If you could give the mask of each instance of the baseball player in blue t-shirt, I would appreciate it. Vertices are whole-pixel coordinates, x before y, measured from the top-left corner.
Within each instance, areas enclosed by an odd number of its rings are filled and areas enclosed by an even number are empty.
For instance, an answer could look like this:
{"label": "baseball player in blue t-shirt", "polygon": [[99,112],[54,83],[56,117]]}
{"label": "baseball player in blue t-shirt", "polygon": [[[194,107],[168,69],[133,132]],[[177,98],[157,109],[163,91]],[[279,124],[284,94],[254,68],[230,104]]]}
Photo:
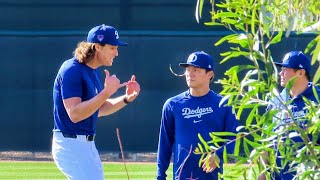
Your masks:
{"label": "baseball player in blue t-shirt", "polygon": [[[127,44],[120,41],[118,32],[114,27],[103,24],[95,27],[89,31],[86,42],[80,42],[74,52],[74,57],[64,62],[60,68],[54,82],[53,91],[54,113],[54,123],[52,149],[53,158],[58,168],[68,179],[83,180],[93,179],[95,180],[104,179],[103,167],[97,150],[94,141],[98,117],[111,114],[119,110],[132,101],[137,97],[140,91],[140,87],[136,80],[134,74],[129,81],[121,84],[119,79],[114,75],[110,75],[106,69],[104,84],[102,84],[97,68],[101,66],[111,66],[115,57],[118,56],[118,46],[126,46]],[[126,91],[125,95],[112,99],[109,98],[120,88],[126,86]]]}
{"label": "baseball player in blue t-shirt", "polygon": [[[158,180],[166,180],[166,172],[170,163],[172,152],[173,150],[173,179],[179,179],[183,180],[187,179],[210,180],[218,179],[218,173],[222,173],[223,165],[222,160],[219,162],[220,168],[215,164],[213,156],[209,157],[209,168],[204,160],[199,168],[199,162],[201,155],[197,155],[193,153],[199,142],[198,133],[207,141],[211,140],[209,132],[236,132],[236,128],[238,123],[233,113],[231,108],[219,104],[223,97],[210,90],[209,85],[214,76],[213,67],[213,58],[204,51],[191,53],[186,63],[180,63],[180,66],[187,68],[184,73],[189,90],[182,93],[167,100],[163,106],[161,124],[159,137],[157,163],[158,164],[157,177]],[[222,147],[217,153],[218,157],[222,159]],[[227,151],[231,153],[234,146],[227,146]],[[230,137],[232,140],[234,137]]]}

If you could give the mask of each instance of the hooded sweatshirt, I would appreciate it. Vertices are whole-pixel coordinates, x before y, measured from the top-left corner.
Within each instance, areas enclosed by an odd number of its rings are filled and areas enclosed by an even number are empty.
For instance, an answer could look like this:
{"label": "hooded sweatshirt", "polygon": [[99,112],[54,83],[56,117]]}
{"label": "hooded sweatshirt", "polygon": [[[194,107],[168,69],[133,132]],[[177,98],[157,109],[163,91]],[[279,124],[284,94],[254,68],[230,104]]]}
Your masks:
{"label": "hooded sweatshirt", "polygon": [[[295,122],[299,124],[300,127],[306,130],[306,126],[309,120],[306,119],[307,111],[305,108],[306,105],[302,97],[304,97],[318,104],[315,94],[313,92],[313,87],[315,88],[319,98],[320,98],[320,89],[316,86],[314,86],[310,81],[306,90],[296,97],[294,98],[291,97],[288,90],[284,89],[277,98],[274,98],[271,102],[268,108],[280,110],[273,118],[273,122],[276,122],[276,126],[273,130],[275,133],[279,131],[285,126]],[[291,180],[296,174],[296,172],[288,172],[290,162],[278,173],[274,174],[276,180]],[[287,137],[290,135],[290,139],[296,143],[303,142],[302,138],[300,137],[298,132],[294,131],[290,131],[283,135]],[[285,108],[281,102],[287,102],[291,101],[288,107],[292,114],[292,117],[290,114]],[[277,151],[277,163],[278,167],[281,167],[281,154]],[[320,138],[317,139],[317,144],[320,144]],[[275,143],[273,148],[278,149],[276,143]],[[312,140],[312,136],[310,134],[308,139]],[[301,149],[304,145],[298,147]]]}

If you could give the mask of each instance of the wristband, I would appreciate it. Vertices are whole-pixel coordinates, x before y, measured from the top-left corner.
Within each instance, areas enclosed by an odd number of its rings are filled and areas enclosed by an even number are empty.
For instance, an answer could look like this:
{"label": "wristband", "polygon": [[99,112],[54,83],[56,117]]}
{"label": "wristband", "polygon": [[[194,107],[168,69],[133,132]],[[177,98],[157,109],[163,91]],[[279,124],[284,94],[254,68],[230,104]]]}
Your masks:
{"label": "wristband", "polygon": [[125,96],[123,99],[123,101],[125,104],[129,104],[130,103]]}

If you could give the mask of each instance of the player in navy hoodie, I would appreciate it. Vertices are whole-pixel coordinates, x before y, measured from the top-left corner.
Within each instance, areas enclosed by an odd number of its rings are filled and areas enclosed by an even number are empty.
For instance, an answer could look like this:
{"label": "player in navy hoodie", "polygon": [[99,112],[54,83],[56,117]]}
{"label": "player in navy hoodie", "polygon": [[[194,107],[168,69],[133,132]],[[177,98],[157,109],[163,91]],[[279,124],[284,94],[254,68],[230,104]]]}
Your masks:
{"label": "player in navy hoodie", "polygon": [[[199,167],[199,161],[201,156],[193,153],[199,142],[198,133],[207,141],[211,140],[209,132],[236,132],[237,122],[231,108],[220,104],[222,97],[211,90],[209,86],[214,76],[213,67],[213,58],[203,51],[190,54],[186,63],[180,63],[179,65],[186,68],[185,73],[186,80],[189,90],[182,93],[167,100],[163,106],[161,124],[159,138],[157,160],[158,167],[157,174],[157,180],[166,180],[166,172],[170,163],[172,152],[173,150],[173,179],[188,180],[194,179],[203,180],[211,180],[218,179],[218,172],[223,173],[223,164],[222,160],[219,162],[220,168],[218,168],[213,159],[213,155],[209,157],[209,167],[202,161],[202,167]],[[223,147],[216,153],[221,160],[222,156]],[[227,149],[229,153],[232,153],[233,147],[228,145]],[[232,140],[234,137],[230,137]]]}
{"label": "player in navy hoodie", "polygon": [[[297,121],[301,127],[306,130],[308,120],[306,120],[307,110],[305,107],[306,106],[303,98],[304,97],[311,101],[318,103],[316,99],[315,95],[313,91],[313,87],[315,88],[317,96],[320,97],[320,89],[316,86],[309,82],[310,78],[311,62],[309,58],[300,51],[291,51],[285,55],[282,63],[275,63],[276,65],[281,67],[280,78],[280,85],[285,88],[287,84],[292,78],[295,78],[291,89],[283,89],[279,96],[271,100],[268,110],[271,109],[281,110],[274,116],[273,121],[277,124],[274,129],[275,132],[279,132],[283,128]],[[282,167],[282,168],[279,173],[272,174],[272,179],[279,180],[289,180],[293,179],[296,174],[296,171],[289,171],[289,163],[283,168],[281,164],[281,154],[277,152],[277,157],[276,161],[278,167]],[[296,143],[303,142],[297,131],[298,136],[294,136],[290,139]],[[288,107],[292,114],[292,117],[286,109],[283,104],[283,103],[291,101],[290,105]],[[258,178],[260,180],[266,179],[264,175]],[[275,143],[275,150],[279,149]],[[315,143],[320,143],[319,138]],[[311,141],[312,139],[311,134],[309,137]],[[287,133],[295,133],[290,131]],[[303,146],[298,147],[302,148]]]}

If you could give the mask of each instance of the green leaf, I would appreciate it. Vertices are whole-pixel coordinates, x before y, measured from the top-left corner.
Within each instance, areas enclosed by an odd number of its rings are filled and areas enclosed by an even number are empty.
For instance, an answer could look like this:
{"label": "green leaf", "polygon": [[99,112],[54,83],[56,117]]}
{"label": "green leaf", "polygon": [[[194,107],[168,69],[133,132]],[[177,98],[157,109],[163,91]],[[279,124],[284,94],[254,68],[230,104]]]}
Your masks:
{"label": "green leaf", "polygon": [[245,139],[244,137],[243,146],[244,151],[247,156],[250,156],[250,152],[247,142],[245,141],[246,137]]}
{"label": "green leaf", "polygon": [[[320,104],[320,100],[316,89],[315,86],[312,87],[313,93],[316,99],[318,104]],[[320,73],[320,72],[318,73],[319,75]],[[319,69],[318,68],[318,70],[319,70]]]}
{"label": "green leaf", "polygon": [[224,164],[225,162],[227,165],[228,161],[228,155],[227,151],[226,146],[224,146],[223,157]]}
{"label": "green leaf", "polygon": [[253,118],[257,112],[256,111],[258,107],[259,106],[255,106],[251,111],[249,115],[246,120],[246,126],[248,126],[252,124]]}
{"label": "green leaf", "polygon": [[238,30],[245,31],[246,31],[246,30],[243,25],[244,24],[235,24],[235,26]]}
{"label": "green leaf", "polygon": [[216,46],[220,45],[221,44],[226,41],[229,41],[233,39],[238,37],[238,35],[236,34],[232,34],[225,36],[219,40],[219,41],[214,44]]}
{"label": "green leaf", "polygon": [[269,46],[269,45],[279,43],[277,42],[281,42],[281,40],[283,32],[281,31],[279,31],[277,35],[272,39],[270,43],[266,45],[267,49]]}
{"label": "green leaf", "polygon": [[218,136],[235,136],[238,134],[231,132],[211,132],[211,134]]}
{"label": "green leaf", "polygon": [[241,51],[242,52],[239,52],[233,51],[232,54],[229,55],[222,60],[221,60],[220,64],[221,62],[221,64],[232,58],[238,57],[241,56],[247,57],[249,54],[249,53]]}
{"label": "green leaf", "polygon": [[[212,143],[216,143],[225,142],[228,140],[226,139],[220,138],[220,137],[213,134],[214,133],[209,133],[209,135],[212,139],[213,140],[208,142]],[[215,144],[216,147],[221,147],[217,144]]]}
{"label": "green leaf", "polygon": [[313,52],[313,54],[311,63],[312,65],[315,64],[316,61],[320,55],[320,35],[316,37],[317,43],[317,44]]}
{"label": "green leaf", "polygon": [[317,84],[318,80],[319,82],[320,76],[320,66],[319,66],[314,76],[313,80],[313,84]]}
{"label": "green leaf", "polygon": [[319,37],[316,37],[316,38],[309,42],[304,52],[307,54],[307,53],[311,52],[313,47],[317,44],[317,38]]}
{"label": "green leaf", "polygon": [[256,14],[256,6],[253,6],[251,18],[251,32],[254,33],[255,33],[255,28]]}
{"label": "green leaf", "polygon": [[223,24],[222,23],[212,22],[205,22],[207,23],[203,23],[207,26],[223,26]]}
{"label": "green leaf", "polygon": [[236,137],[234,152],[234,156],[239,156],[240,147],[241,141],[241,134],[239,134],[241,133],[237,134],[237,139]]}
{"label": "green leaf", "polygon": [[200,19],[202,16],[202,12],[203,8],[204,0],[200,0],[199,9],[199,13]]}
{"label": "green leaf", "polygon": [[200,159],[198,163],[198,166],[201,167],[202,166],[202,162],[205,157],[206,154],[202,154]]}
{"label": "green leaf", "polygon": [[221,18],[232,18],[230,17],[236,18],[240,17],[239,14],[231,12],[222,12],[215,14],[214,18],[218,18],[216,19]]}
{"label": "green leaf", "polygon": [[204,152],[203,149],[202,145],[199,143],[198,144],[199,150],[202,154]]}
{"label": "green leaf", "polygon": [[217,167],[220,168],[220,163],[217,162],[220,162],[220,158],[218,157],[216,153],[214,153],[214,160],[215,162]]}
{"label": "green leaf", "polygon": [[272,65],[271,61],[267,61],[269,62],[266,62],[265,68],[266,70],[266,72],[269,78],[270,76],[272,79],[273,71],[273,63]]}
{"label": "green leaf", "polygon": [[211,149],[203,138],[200,133],[198,133],[198,137],[200,141],[204,146],[204,147],[208,153]]}
{"label": "green leaf", "polygon": [[197,146],[194,151],[195,154],[200,154],[199,148]]}
{"label": "green leaf", "polygon": [[248,40],[249,42],[247,35],[246,35],[242,33],[240,34],[239,34],[237,38],[233,38],[227,41],[230,43],[240,44],[242,46],[240,47],[247,48],[248,48],[249,43]]}
{"label": "green leaf", "polygon": [[234,74],[232,73],[234,72],[238,73],[244,70],[251,69],[255,69],[255,66],[249,65],[237,65],[230,68],[230,69],[226,71],[226,75],[230,74]]}
{"label": "green leaf", "polygon": [[[239,107],[237,114],[236,113],[236,118],[239,119],[241,118],[241,115],[245,107],[245,105],[243,104]],[[249,100],[247,100],[242,100],[244,104],[245,103],[247,103],[245,102]]]}
{"label": "green leaf", "polygon": [[292,78],[287,82],[286,87],[285,87],[288,91],[292,88],[293,84],[297,78],[298,77],[294,77]]}
{"label": "green leaf", "polygon": [[251,147],[256,148],[260,147],[261,145],[258,143],[250,140],[246,138],[244,138],[244,142],[245,140],[247,144],[248,143]]}
{"label": "green leaf", "polygon": [[238,20],[230,19],[231,18],[226,18],[221,21],[224,23],[225,23],[229,24],[234,25],[238,23]]}

